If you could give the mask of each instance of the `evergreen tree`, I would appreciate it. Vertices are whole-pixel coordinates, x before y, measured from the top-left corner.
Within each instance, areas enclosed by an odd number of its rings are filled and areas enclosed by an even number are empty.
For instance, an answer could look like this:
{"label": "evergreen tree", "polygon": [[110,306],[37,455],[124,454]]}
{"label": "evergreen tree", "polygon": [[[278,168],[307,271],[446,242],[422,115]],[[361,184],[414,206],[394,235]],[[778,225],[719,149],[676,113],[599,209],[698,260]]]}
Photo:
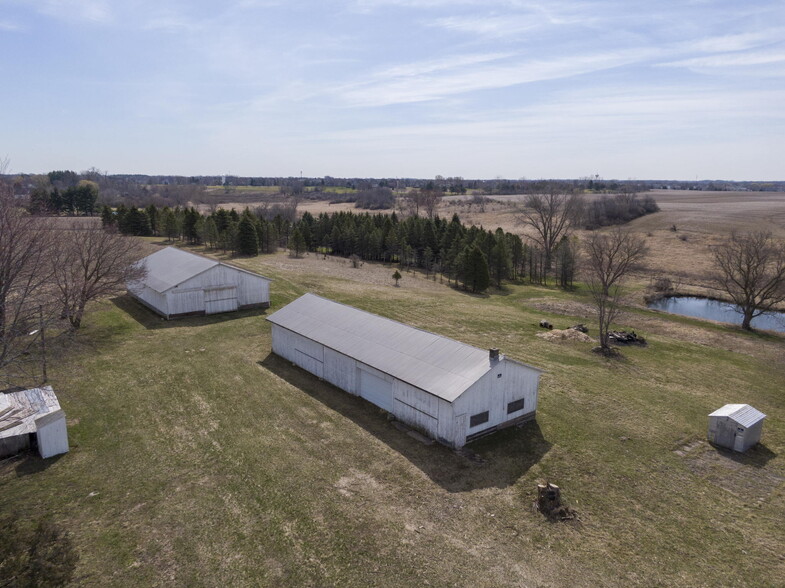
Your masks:
{"label": "evergreen tree", "polygon": [[146,209],[146,210],[150,223],[152,234],[156,236],[160,235],[160,215],[155,205],[151,204]]}
{"label": "evergreen tree", "polygon": [[490,275],[487,260],[484,254],[478,245],[474,244],[471,248],[466,249],[465,263],[463,280],[465,287],[470,288],[474,292],[483,292],[490,286]]}
{"label": "evergreen tree", "polygon": [[295,257],[300,257],[305,250],[306,246],[305,241],[302,234],[299,229],[300,228],[295,228],[291,235],[289,241],[289,245],[290,253]]}
{"label": "evergreen tree", "polygon": [[493,277],[496,282],[497,287],[501,288],[501,283],[503,279],[507,278],[510,272],[510,254],[507,247],[507,241],[503,231],[500,227],[496,232],[494,238],[495,242],[491,250],[491,255],[489,259],[489,264],[493,274]]}
{"label": "evergreen tree", "polygon": [[238,224],[237,248],[239,255],[250,256],[255,256],[259,254],[259,249],[258,236],[252,218],[244,213]]}
{"label": "evergreen tree", "polygon": [[167,207],[162,211],[162,218],[163,230],[165,235],[169,241],[173,241],[179,235],[177,219],[175,213]]}
{"label": "evergreen tree", "polygon": [[102,225],[105,229],[114,225],[116,220],[113,213],[111,208],[107,205],[103,205],[101,211],[101,215]]}
{"label": "evergreen tree", "polygon": [[213,216],[209,216],[205,221],[204,226],[204,235],[203,239],[205,243],[209,245],[211,248],[215,249],[217,246],[219,235],[215,220]]}

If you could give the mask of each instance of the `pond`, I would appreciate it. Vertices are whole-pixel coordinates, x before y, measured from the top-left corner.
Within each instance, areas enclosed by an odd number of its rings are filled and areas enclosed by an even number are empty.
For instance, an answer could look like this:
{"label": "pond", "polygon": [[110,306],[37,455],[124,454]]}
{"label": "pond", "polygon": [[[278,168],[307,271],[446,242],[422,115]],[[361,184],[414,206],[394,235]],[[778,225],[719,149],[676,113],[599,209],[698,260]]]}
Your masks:
{"label": "pond", "polygon": [[[649,308],[663,311],[684,316],[707,319],[741,325],[742,315],[735,310],[736,306],[729,303],[698,297],[666,297],[648,304]],[[752,328],[785,332],[785,312],[772,312],[754,318],[751,324]]]}

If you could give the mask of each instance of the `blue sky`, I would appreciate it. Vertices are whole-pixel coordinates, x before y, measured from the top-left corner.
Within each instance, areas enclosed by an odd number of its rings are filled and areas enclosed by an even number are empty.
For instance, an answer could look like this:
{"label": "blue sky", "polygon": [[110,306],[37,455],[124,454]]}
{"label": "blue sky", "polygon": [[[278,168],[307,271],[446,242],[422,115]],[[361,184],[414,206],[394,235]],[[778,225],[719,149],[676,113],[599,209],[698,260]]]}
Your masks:
{"label": "blue sky", "polygon": [[362,177],[571,178],[597,174],[605,178],[737,179],[750,180],[785,179],[785,4],[781,0],[609,1],[443,0],[227,0],[223,2],[160,0],[0,0],[0,156],[9,156],[13,173],[97,167],[110,173],[152,173]]}

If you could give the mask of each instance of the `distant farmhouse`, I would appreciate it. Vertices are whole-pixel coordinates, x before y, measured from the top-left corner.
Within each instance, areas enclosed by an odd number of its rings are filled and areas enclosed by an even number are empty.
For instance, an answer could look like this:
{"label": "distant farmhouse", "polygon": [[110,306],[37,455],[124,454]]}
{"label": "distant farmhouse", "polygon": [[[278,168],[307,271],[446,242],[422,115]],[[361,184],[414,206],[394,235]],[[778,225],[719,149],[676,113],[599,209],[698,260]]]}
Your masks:
{"label": "distant farmhouse", "polygon": [[457,448],[474,439],[503,427],[533,419],[536,411],[540,370],[505,357],[496,349],[484,350],[311,294],[306,294],[271,315],[273,352],[317,376],[354,395],[358,395],[392,414],[401,421],[449,446]]}
{"label": "distant farmhouse", "polygon": [[52,388],[48,386],[13,392],[0,393],[0,458],[18,453],[32,447],[36,447],[41,457],[46,458],[68,452],[69,448],[65,415]]}
{"label": "distant farmhouse", "polygon": [[167,247],[137,262],[147,267],[147,275],[142,281],[127,284],[128,292],[137,300],[167,319],[192,315],[214,314],[255,307],[268,308],[270,299],[269,287],[272,280],[258,274],[221,262],[172,247]]}

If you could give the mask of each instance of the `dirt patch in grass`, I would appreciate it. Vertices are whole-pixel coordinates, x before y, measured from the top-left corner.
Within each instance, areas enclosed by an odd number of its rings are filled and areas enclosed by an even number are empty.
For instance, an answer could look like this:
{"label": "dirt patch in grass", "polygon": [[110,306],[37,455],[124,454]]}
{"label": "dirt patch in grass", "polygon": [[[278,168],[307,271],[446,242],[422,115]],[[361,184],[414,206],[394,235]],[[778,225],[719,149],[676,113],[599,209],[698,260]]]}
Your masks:
{"label": "dirt patch in grass", "polygon": [[539,333],[536,336],[552,342],[571,341],[575,341],[592,343],[596,342],[593,338],[586,334],[574,329],[567,329],[559,330],[555,330]]}
{"label": "dirt patch in grass", "polygon": [[775,454],[764,445],[760,444],[742,453],[715,447],[705,441],[698,441],[685,445],[674,452],[683,457],[687,466],[692,473],[752,504],[765,502],[775,490],[785,486],[785,471],[778,469],[764,467]]}

